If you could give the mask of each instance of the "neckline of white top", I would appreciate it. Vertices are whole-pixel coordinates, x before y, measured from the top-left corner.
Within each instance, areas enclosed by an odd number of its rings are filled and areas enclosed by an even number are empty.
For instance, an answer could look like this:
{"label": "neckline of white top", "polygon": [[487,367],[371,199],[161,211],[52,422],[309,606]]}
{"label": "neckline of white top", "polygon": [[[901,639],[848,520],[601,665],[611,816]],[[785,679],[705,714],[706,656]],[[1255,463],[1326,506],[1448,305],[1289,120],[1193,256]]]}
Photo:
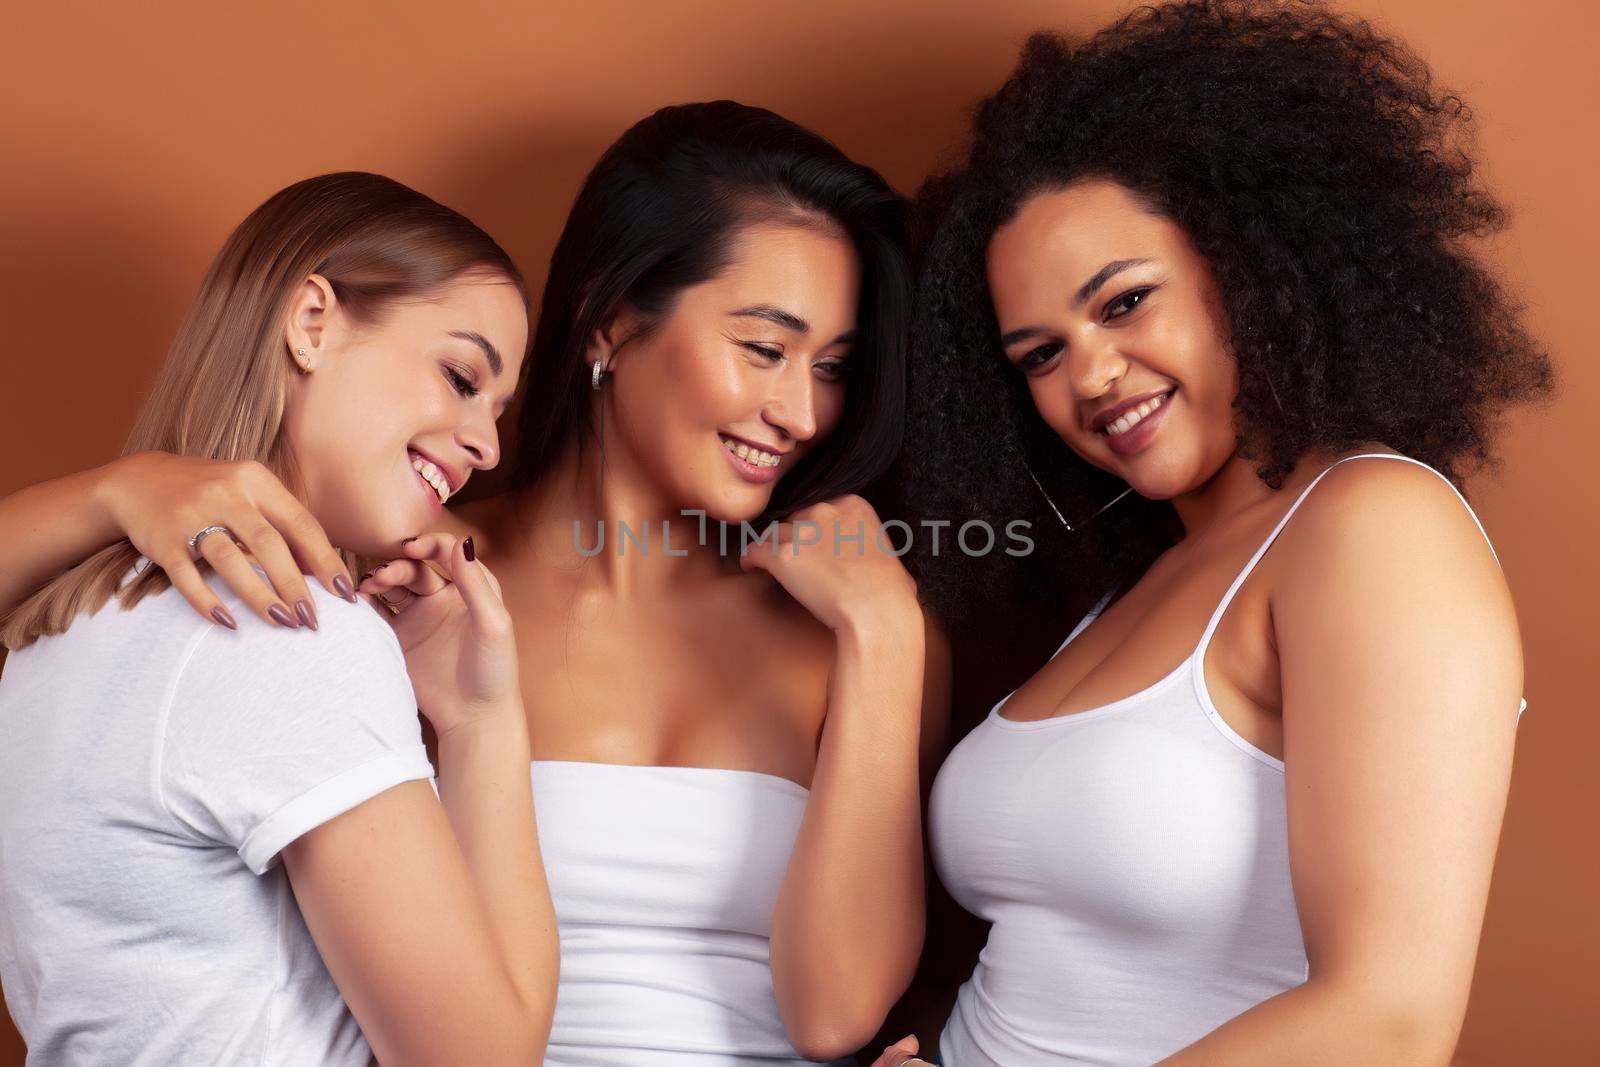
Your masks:
{"label": "neckline of white top", "polygon": [[811,794],[809,788],[782,776],[766,772],[729,768],[714,768],[678,765],[631,764],[598,761],[534,759],[530,762],[534,765],[605,769],[603,771],[653,772],[661,776],[688,775],[731,775],[736,780],[774,784],[781,788],[807,797]]}
{"label": "neckline of white top", "polygon": [[[1215,707],[1205,677],[1205,657],[1217,627],[1238,592],[1309,495],[1329,472],[1345,463],[1362,459],[1394,459],[1431,471],[1449,486],[1477,526],[1497,564],[1500,560],[1479,518],[1458,488],[1433,467],[1407,456],[1388,452],[1348,455],[1329,465],[1306,485],[1236,576],[1212,613],[1196,647],[1162,678],[1134,692],[1107,703],[1079,711],[1062,713],[1038,719],[1014,720],[1001,715],[1001,710],[1017,690],[1009,692],[991,708],[986,720],[1004,730],[1026,731],[1044,729],[1110,716],[1144,702],[1179,679],[1187,671],[1191,674],[1195,693],[1205,712],[1226,738],[1255,759],[1282,772],[1284,760],[1256,747],[1227,724]],[[1052,661],[1099,616],[1112,598],[1109,593],[1075,626],[1050,657]],[[1519,719],[1528,702],[1522,699],[1518,711]]]}

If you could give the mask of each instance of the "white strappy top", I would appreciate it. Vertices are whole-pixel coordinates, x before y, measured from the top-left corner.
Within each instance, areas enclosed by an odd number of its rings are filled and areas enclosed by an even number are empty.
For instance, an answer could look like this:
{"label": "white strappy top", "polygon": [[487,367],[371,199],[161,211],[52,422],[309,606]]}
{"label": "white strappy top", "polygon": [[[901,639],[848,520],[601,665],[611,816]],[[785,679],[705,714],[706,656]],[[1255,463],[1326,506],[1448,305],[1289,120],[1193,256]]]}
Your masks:
{"label": "white strappy top", "polygon": [[546,1067],[765,1067],[806,1064],[788,1040],[776,1002],[769,962],[769,940],[775,906],[809,796],[808,789],[781,777],[747,771],[539,760],[531,768],[540,843],[559,926],[561,968]]}
{"label": "white strappy top", "polygon": [[[1004,699],[954,750],[936,778],[930,804],[930,844],[939,876],[959,903],[993,925],[973,975],[962,987],[939,1044],[945,1067],[1055,1063],[1148,1065],[1194,1042],[1239,1013],[1306,980],[1308,968],[1290,877],[1283,762],[1242,738],[1219,716],[1206,686],[1203,661],[1214,631],[1238,590],[1326,471],[1308,485],[1228,588],[1192,654],[1164,678],[1136,693],[1095,709],[1034,721],[1011,721],[999,715]],[[1063,649],[1094,619],[1104,604],[1069,633]],[[1426,465],[1388,452],[1343,459],[1385,458]]]}

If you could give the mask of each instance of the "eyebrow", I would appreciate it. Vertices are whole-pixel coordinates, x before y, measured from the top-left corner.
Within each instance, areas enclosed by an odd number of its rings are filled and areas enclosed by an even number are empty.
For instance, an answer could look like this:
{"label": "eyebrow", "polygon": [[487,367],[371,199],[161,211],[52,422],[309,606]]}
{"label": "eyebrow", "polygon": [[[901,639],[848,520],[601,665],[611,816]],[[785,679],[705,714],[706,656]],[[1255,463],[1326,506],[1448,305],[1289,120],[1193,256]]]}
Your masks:
{"label": "eyebrow", "polygon": [[493,373],[497,376],[502,373],[504,365],[502,357],[493,344],[480,334],[474,331],[450,331],[448,336],[468,341],[476,345],[482,350]]}
{"label": "eyebrow", "polygon": [[1139,258],[1112,261],[1103,266],[1078,289],[1074,296],[1072,304],[1073,308],[1079,308],[1091,299],[1110,278],[1127,269],[1148,263],[1148,259]]}
{"label": "eyebrow", "polygon": [[[1092,299],[1104,284],[1117,274],[1125,270],[1148,263],[1149,259],[1138,258],[1112,261],[1104,265],[1077,289],[1073,297],[1071,307],[1076,310]],[[1042,332],[1042,327],[1031,325],[1006,332],[1001,338],[1002,347],[1007,347],[1016,342]]]}
{"label": "eyebrow", "polygon": [[[729,312],[730,317],[753,318],[764,320],[797,333],[804,334],[809,333],[809,324],[797,315],[772,305],[763,305],[750,306]],[[832,344],[836,344],[855,341],[859,331],[853,327],[835,338]]]}

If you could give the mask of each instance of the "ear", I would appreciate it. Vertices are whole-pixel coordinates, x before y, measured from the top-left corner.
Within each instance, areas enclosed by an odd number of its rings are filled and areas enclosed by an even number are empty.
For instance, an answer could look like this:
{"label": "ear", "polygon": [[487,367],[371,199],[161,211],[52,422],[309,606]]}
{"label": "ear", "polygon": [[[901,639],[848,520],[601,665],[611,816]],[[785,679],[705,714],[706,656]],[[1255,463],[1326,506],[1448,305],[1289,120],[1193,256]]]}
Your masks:
{"label": "ear", "polygon": [[284,334],[287,355],[300,373],[309,373],[314,370],[320,354],[326,352],[330,317],[337,304],[337,299],[329,282],[322,275],[311,274],[302,282],[293,295],[285,321]]}
{"label": "ear", "polygon": [[622,348],[641,333],[645,319],[635,310],[625,304],[601,326],[594,331],[585,350],[585,367],[592,366],[596,359],[601,360],[602,370],[608,372],[613,371],[615,358]]}

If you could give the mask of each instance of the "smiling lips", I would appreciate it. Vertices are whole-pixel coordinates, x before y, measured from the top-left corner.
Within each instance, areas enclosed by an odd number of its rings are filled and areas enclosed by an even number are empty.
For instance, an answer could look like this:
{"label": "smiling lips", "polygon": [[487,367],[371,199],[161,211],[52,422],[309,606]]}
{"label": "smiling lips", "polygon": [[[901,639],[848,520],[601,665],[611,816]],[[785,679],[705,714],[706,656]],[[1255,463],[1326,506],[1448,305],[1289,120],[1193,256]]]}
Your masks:
{"label": "smiling lips", "polygon": [[722,445],[736,471],[748,481],[760,483],[770,482],[778,476],[778,468],[785,454],[768,451],[750,443],[724,434],[719,434]]}
{"label": "smiling lips", "polygon": [[431,461],[413,451],[410,454],[412,468],[425,483],[430,486],[437,495],[441,506],[446,503],[453,493],[452,483],[449,475]]}
{"label": "smiling lips", "polygon": [[[1144,400],[1131,408],[1125,404],[1096,418],[1096,428],[1110,437],[1119,436],[1126,433],[1163,405],[1171,394],[1170,391]],[[1108,420],[1105,415],[1116,415]]]}
{"label": "smiling lips", "polygon": [[1130,456],[1143,449],[1153,438],[1167,410],[1171,397],[1178,391],[1174,388],[1168,391],[1126,401],[1103,410],[1094,417],[1092,424],[1095,432],[1104,435],[1110,448],[1120,456]]}
{"label": "smiling lips", "polygon": [[781,461],[781,454],[766,451],[738,440],[723,436],[722,440],[725,448],[730,452],[749,463],[758,467],[776,467]]}

